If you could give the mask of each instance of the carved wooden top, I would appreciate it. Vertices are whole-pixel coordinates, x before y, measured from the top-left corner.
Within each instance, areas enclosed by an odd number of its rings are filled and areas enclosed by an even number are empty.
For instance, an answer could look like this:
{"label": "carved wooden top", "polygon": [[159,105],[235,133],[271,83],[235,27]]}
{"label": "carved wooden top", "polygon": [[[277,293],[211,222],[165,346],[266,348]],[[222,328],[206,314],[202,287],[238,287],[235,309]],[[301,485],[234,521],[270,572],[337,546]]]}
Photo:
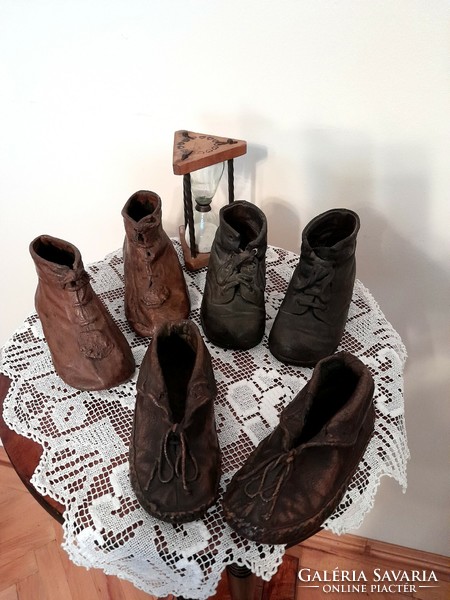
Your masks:
{"label": "carved wooden top", "polygon": [[246,141],[193,132],[185,130],[180,130],[175,132],[174,136],[173,159],[173,172],[177,175],[183,175],[217,163],[232,159],[245,154],[247,150],[247,145]]}

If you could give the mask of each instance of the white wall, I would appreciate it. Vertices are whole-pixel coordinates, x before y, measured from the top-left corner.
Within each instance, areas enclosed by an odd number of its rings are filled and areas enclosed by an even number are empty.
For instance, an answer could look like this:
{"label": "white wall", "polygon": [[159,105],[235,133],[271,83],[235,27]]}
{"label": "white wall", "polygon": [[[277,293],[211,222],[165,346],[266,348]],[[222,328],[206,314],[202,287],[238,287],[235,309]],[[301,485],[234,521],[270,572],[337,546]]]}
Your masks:
{"label": "white wall", "polygon": [[368,286],[408,347],[409,358],[405,375],[407,428],[412,458],[409,464],[409,486],[405,496],[395,482],[383,479],[374,508],[357,534],[439,553],[447,553],[448,521],[447,437],[449,366],[449,169],[449,2],[436,0],[273,0],[211,0],[131,1],[3,0],[0,4],[0,133],[1,271],[0,345],[8,338],[32,308],[36,277],[27,246],[36,235],[47,233],[70,240],[79,247],[86,263],[99,259],[122,244],[123,232],[120,210],[132,192],[142,188],[155,190],[162,196],[166,231],[173,235],[182,219],[181,179],[171,173],[173,131],[183,128],[248,140],[248,155],[236,161],[236,196],[256,202],[268,215],[270,243],[298,251],[302,227],[316,214],[336,205],[357,209],[363,222],[358,247],[358,277]]}

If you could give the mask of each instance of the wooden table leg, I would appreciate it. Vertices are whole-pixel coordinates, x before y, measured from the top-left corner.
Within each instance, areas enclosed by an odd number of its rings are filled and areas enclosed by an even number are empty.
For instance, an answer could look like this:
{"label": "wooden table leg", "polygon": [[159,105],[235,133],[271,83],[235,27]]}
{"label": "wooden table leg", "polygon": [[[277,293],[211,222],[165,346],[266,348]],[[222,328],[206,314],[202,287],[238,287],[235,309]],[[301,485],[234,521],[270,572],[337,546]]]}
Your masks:
{"label": "wooden table leg", "polygon": [[234,564],[227,566],[227,573],[230,595],[232,600],[253,600],[254,598],[256,586],[256,575],[250,571],[247,567]]}
{"label": "wooden table leg", "polygon": [[[228,586],[222,587],[219,583],[219,588],[214,596],[215,599],[220,600],[254,600],[256,585],[256,577],[248,568],[232,564],[226,568]],[[176,600],[191,600],[181,596],[177,596]]]}

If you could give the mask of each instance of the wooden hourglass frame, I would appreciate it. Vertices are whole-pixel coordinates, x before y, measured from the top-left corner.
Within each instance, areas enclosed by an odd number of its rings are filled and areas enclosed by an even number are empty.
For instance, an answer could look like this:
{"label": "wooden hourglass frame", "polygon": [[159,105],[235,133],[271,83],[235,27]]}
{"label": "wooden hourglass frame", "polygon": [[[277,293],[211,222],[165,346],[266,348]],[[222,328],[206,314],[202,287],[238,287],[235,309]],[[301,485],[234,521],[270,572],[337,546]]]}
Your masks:
{"label": "wooden hourglass frame", "polygon": [[[184,225],[180,226],[179,231],[180,241],[182,245],[186,268],[192,272],[208,265],[209,253],[199,253],[196,248],[194,224],[193,201],[191,187],[191,172],[222,162],[227,162],[228,184],[228,199],[230,203],[234,201],[234,158],[244,155],[247,150],[247,143],[242,140],[192,132],[185,130],[179,130],[174,133],[173,160],[173,170],[174,174],[183,176]],[[189,246],[186,240],[186,231],[189,231]]]}

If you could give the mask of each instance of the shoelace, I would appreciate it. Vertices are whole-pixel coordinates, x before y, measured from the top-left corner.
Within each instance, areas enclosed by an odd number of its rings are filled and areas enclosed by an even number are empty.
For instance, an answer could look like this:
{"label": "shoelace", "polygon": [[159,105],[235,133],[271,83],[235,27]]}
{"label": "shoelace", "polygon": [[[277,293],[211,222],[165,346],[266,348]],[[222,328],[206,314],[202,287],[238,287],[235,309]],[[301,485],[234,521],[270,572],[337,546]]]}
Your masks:
{"label": "shoelace", "polygon": [[[132,235],[129,236],[135,244],[142,247],[147,248],[149,244],[149,239],[151,239],[151,235],[145,234],[142,229],[138,227],[134,227]],[[150,217],[146,219],[146,225],[145,229],[150,225],[156,224],[156,220],[154,216],[150,216]]]}
{"label": "shoelace", "polygon": [[238,285],[245,285],[251,292],[254,280],[254,274],[256,266],[256,259],[257,249],[253,248],[252,250],[245,250],[231,256],[229,260],[225,263],[223,271],[226,273],[223,283],[224,292],[225,291]]}
{"label": "shoelace", "polygon": [[61,278],[60,283],[62,288],[75,294],[72,298],[74,313],[77,319],[77,323],[78,335],[77,335],[79,350],[86,358],[100,360],[109,355],[113,347],[111,340],[99,327],[98,322],[98,311],[92,301],[93,297],[91,288],[86,287],[90,280],[89,274],[83,269],[78,269],[78,271],[70,270]]}
{"label": "shoelace", "polygon": [[[181,478],[184,491],[189,492],[188,484],[197,479],[199,471],[197,462],[195,458],[191,453],[183,430],[179,428],[178,423],[169,428],[162,440],[160,448],[160,455],[147,484],[147,490],[157,471],[159,481],[162,483],[169,483],[174,477]],[[190,477],[187,476],[188,459],[194,467],[194,474]],[[166,467],[169,473],[165,478],[163,472]],[[174,458],[169,455],[175,454]]]}
{"label": "shoelace", "polygon": [[91,290],[87,286],[90,280],[89,274],[83,269],[77,270],[79,271],[69,270],[61,280],[61,285],[64,289],[75,293],[75,296],[73,300],[75,309],[79,319],[79,324],[89,330],[89,327],[94,319],[97,311],[90,311],[89,307],[92,296]]}
{"label": "shoelace", "polygon": [[150,248],[150,246],[145,237],[143,233],[138,229],[134,229],[134,234],[132,238],[134,243],[143,250],[145,250],[145,256],[144,258],[148,275],[152,275],[153,252]]}
{"label": "shoelace", "polygon": [[[143,292],[141,299],[146,306],[156,306],[164,303],[170,295],[169,289],[161,281],[160,277],[154,273],[155,257],[155,248],[153,244],[149,242],[148,237],[139,229],[135,227],[134,233],[131,239],[143,251],[141,256],[144,260],[148,283],[147,287],[147,291]],[[156,219],[152,216],[146,223],[155,223]]]}
{"label": "shoelace", "polygon": [[69,269],[64,276],[60,281],[62,287],[71,291],[78,291],[89,283],[90,277],[88,273],[84,269],[80,269],[77,271]]}
{"label": "shoelace", "polygon": [[325,310],[329,301],[331,293],[331,289],[330,284],[334,276],[334,268],[329,262],[325,265],[314,265],[311,272],[304,283],[294,287],[295,291],[299,294],[296,299],[298,304],[303,307],[308,307],[320,310]]}
{"label": "shoelace", "polygon": [[[288,477],[291,471],[294,458],[294,451],[292,450],[284,454],[280,455],[276,458],[270,458],[260,466],[264,466],[264,471],[257,488],[255,492],[250,491],[250,487],[259,479],[259,474],[252,473],[248,475],[249,480],[244,487],[244,492],[248,498],[253,499],[259,497],[262,502],[270,504],[266,513],[263,518],[268,521],[272,516],[279,493],[285,481]],[[270,474],[278,469],[279,471],[272,483],[268,483],[267,480]]]}

